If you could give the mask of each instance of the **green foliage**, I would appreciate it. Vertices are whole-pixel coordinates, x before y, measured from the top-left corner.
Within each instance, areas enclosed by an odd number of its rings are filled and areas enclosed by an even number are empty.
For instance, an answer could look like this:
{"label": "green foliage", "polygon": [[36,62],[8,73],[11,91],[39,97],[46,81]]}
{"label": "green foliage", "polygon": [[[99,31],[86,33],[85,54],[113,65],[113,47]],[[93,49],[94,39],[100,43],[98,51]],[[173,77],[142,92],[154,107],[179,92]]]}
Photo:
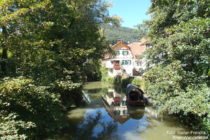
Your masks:
{"label": "green foliage", "polygon": [[184,115],[186,115],[189,113],[195,114],[199,116],[202,116],[208,113],[209,113],[209,106],[208,99],[210,95],[209,90],[209,88],[205,85],[191,85],[187,87],[186,91],[179,92],[175,93],[179,96],[172,97],[171,96],[169,100],[166,100],[165,104],[162,109],[164,110],[168,110],[169,113],[179,113],[184,110]]}
{"label": "green foliage", "polygon": [[18,114],[12,113],[5,115],[2,114],[4,113],[1,113],[0,120],[1,120],[0,125],[0,136],[2,140],[9,140],[7,139],[14,140],[18,140],[16,139],[23,140],[24,140],[29,137],[25,134],[22,134],[19,132],[20,130],[21,129],[25,131],[29,129],[35,128],[37,126],[32,122],[27,122],[19,120],[15,120],[20,116],[16,115]]}
{"label": "green foliage", "polygon": [[149,83],[147,87],[147,92],[153,99],[155,104],[159,106],[161,111],[173,114],[180,114],[184,116],[192,122],[198,122],[193,124],[194,126],[202,124],[204,128],[209,128],[209,122],[203,121],[209,118],[209,97],[209,77],[208,75],[210,58],[209,53],[210,48],[209,43],[209,36],[210,38],[209,27],[210,23],[209,16],[209,8],[210,2],[205,0],[190,0],[192,1],[180,0],[175,1],[173,0],[153,0],[152,5],[149,11],[152,17],[151,21],[147,21],[147,25],[150,27],[148,34],[151,39],[151,43],[153,47],[146,51],[146,55],[148,63],[149,71],[146,73],[145,78]]}
{"label": "green foliage", "polygon": [[170,65],[164,67],[161,65],[157,66],[149,71],[145,76],[145,79],[150,82],[149,87],[147,87],[147,91],[154,101],[154,104],[159,106],[162,111],[166,111],[171,114],[175,113],[179,113],[183,111],[186,116],[188,113],[192,113],[197,114],[200,116],[204,115],[209,112],[208,111],[208,98],[210,95],[208,91],[210,89],[205,85],[196,85],[192,84],[187,86],[185,91],[182,86],[185,81],[186,76],[184,76],[184,72],[180,65],[180,63],[176,62],[175,62]]}
{"label": "green foliage", "polygon": [[106,78],[105,76],[104,82],[108,82],[109,84],[113,84],[114,82],[114,77],[111,77],[107,76]]}
{"label": "green foliage", "polygon": [[22,77],[18,78],[4,78],[0,85],[0,117],[0,136],[4,139],[29,139],[37,137],[39,133],[39,135],[43,135],[47,132],[53,132],[63,127],[64,113],[60,110],[62,109],[60,100],[60,96],[57,94],[48,92],[47,87],[36,86],[31,79],[29,79]]}
{"label": "green foliage", "polygon": [[114,82],[113,82],[115,90],[119,92],[123,91],[121,90],[125,91],[128,84],[130,84],[133,79],[132,77],[123,76],[119,76],[119,75],[115,77],[114,78]]}
{"label": "green foliage", "polygon": [[91,81],[98,81],[102,79],[100,78],[102,78],[100,69],[101,65],[100,63],[102,62],[98,60],[99,61],[95,60],[88,60],[84,65],[83,70],[82,68],[84,80]]}
{"label": "green foliage", "polygon": [[147,85],[147,81],[141,77],[140,79],[140,77],[138,78],[139,77],[135,78],[132,80],[131,84],[137,85],[138,87],[144,91],[146,91]]}
{"label": "green foliage", "polygon": [[[5,31],[0,33],[2,42],[0,45],[5,51],[10,51],[14,56],[10,59],[14,62],[13,69],[7,68],[5,75],[26,75],[32,77],[41,84],[48,84],[58,79],[65,77],[64,69],[74,72],[71,74],[73,82],[77,82],[81,80],[80,76],[82,75],[83,69],[82,65],[88,61],[86,60],[92,60],[97,61],[101,58],[103,53],[107,46],[105,39],[101,34],[100,29],[100,24],[106,22],[112,21],[113,19],[107,16],[106,4],[101,1],[91,0],[73,1],[75,0],[62,0],[62,2],[51,0],[33,2],[29,1],[24,2],[20,1],[16,3],[12,2],[8,5],[2,2],[2,8],[8,12],[7,14],[2,11],[2,15],[6,15],[0,18],[0,28]],[[1,68],[9,67],[4,64]],[[9,10],[12,5],[14,10]],[[7,62],[6,56],[4,62]]]}
{"label": "green foliage", "polygon": [[106,67],[102,65],[100,68],[101,76],[101,80],[105,82],[110,82],[108,83],[113,84],[114,80],[114,77],[109,77],[108,74],[108,69],[104,68]]}
{"label": "green foliage", "polygon": [[173,91],[180,91],[182,90],[180,84],[181,80],[182,82],[182,78],[180,75],[183,71],[181,67],[179,62],[175,62],[165,67],[164,66],[160,64],[157,66],[153,68],[148,72],[146,73],[145,78],[149,83],[148,87],[147,88],[147,93],[151,96],[154,101],[154,104],[159,106],[163,105],[164,107],[164,103],[172,97],[176,96],[176,93]]}
{"label": "green foliage", "polygon": [[[74,103],[78,105],[81,100],[81,89],[85,71],[89,77],[92,70],[98,71],[97,66],[102,55],[108,46],[101,31],[101,24],[110,23],[118,25],[119,21],[117,17],[112,17],[108,16],[107,7],[109,6],[102,0],[82,0],[78,1],[74,0],[44,0],[40,1],[34,0],[8,0],[4,1],[0,0],[0,45],[0,77],[2,81],[0,85],[0,111],[1,115],[0,122],[0,138],[6,139],[12,136],[12,139],[40,139],[40,136],[59,129],[64,125],[62,124],[63,114],[62,109],[69,106]],[[20,77],[18,76],[30,77],[30,79],[22,78],[15,78],[3,79],[9,77]],[[7,115],[18,117],[5,118]],[[12,123],[6,127],[3,126]],[[33,125],[29,126],[31,122]]]}
{"label": "green foliage", "polygon": [[61,97],[62,98],[60,98],[63,105],[67,108],[71,107],[72,104],[73,106],[73,104],[77,106],[83,105],[81,104],[84,103],[82,99],[82,84],[80,83],[74,83],[69,79],[60,79],[62,80],[57,80],[53,85],[51,88],[52,93],[53,91],[59,93]]}
{"label": "green foliage", "polygon": [[144,23],[136,25],[138,32],[138,33],[141,38],[147,36],[149,29],[149,28],[146,21],[144,21]]}
{"label": "green foliage", "polygon": [[208,117],[201,118],[199,119],[203,119],[199,122],[201,122],[201,127],[204,127],[204,131],[205,129],[208,134],[210,133],[210,115],[206,116]]}

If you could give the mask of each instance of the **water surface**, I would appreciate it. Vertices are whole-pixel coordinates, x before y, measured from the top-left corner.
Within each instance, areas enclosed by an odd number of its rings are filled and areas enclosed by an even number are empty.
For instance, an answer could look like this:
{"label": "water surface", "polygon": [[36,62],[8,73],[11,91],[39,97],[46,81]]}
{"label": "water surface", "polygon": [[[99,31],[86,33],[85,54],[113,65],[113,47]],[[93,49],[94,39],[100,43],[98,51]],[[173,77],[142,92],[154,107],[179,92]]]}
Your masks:
{"label": "water surface", "polygon": [[69,111],[68,116],[70,127],[62,136],[58,136],[58,140],[173,140],[177,138],[175,134],[176,132],[189,131],[185,126],[178,122],[176,118],[169,116],[164,116],[158,115],[157,111],[151,107],[140,108],[140,107],[131,108],[131,107],[126,108],[127,111],[124,111],[120,113],[111,112],[105,108],[103,102],[102,104],[101,96],[107,93],[111,86],[101,82],[92,82],[86,84],[84,88],[85,91],[88,95],[91,101],[90,105],[80,108],[76,108]]}

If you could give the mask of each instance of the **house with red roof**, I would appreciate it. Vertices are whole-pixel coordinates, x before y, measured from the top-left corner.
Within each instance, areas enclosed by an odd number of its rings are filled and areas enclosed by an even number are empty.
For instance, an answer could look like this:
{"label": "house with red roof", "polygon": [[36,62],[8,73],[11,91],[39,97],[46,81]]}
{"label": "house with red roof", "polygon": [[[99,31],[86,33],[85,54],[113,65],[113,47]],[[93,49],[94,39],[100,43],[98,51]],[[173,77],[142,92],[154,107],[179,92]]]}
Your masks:
{"label": "house with red roof", "polygon": [[108,70],[108,75],[112,77],[119,75],[121,75],[134,76],[139,74],[140,69],[145,69],[145,63],[141,57],[143,53],[146,49],[147,47],[147,43],[148,39],[147,38],[143,38],[139,41],[128,44],[122,41],[119,41],[110,48],[115,52],[114,55],[110,53],[105,54],[103,62],[105,66]]}

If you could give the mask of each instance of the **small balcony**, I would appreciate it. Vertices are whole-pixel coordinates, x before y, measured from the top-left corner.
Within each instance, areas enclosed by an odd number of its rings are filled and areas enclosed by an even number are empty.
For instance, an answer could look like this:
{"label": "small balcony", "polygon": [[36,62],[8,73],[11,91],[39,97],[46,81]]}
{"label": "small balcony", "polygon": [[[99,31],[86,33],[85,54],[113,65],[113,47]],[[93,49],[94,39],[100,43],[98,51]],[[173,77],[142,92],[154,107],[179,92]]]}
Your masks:
{"label": "small balcony", "polygon": [[114,69],[116,70],[120,70],[121,69],[120,65],[114,65]]}

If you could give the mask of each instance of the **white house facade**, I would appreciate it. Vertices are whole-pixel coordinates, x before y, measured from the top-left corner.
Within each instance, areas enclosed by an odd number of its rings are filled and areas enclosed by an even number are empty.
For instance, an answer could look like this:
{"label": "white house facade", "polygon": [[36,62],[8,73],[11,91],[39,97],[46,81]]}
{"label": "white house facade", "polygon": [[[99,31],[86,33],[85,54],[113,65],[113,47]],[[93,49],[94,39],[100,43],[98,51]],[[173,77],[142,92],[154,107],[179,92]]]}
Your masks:
{"label": "white house facade", "polygon": [[103,63],[108,70],[108,75],[112,77],[119,75],[123,75],[132,76],[136,75],[136,73],[138,73],[140,69],[144,67],[143,64],[144,64],[141,59],[137,58],[143,53],[145,49],[145,44],[143,47],[140,42],[136,42],[129,44],[127,44],[122,41],[118,41],[116,44],[111,47],[112,49],[115,53],[115,55],[106,54],[104,58]]}

